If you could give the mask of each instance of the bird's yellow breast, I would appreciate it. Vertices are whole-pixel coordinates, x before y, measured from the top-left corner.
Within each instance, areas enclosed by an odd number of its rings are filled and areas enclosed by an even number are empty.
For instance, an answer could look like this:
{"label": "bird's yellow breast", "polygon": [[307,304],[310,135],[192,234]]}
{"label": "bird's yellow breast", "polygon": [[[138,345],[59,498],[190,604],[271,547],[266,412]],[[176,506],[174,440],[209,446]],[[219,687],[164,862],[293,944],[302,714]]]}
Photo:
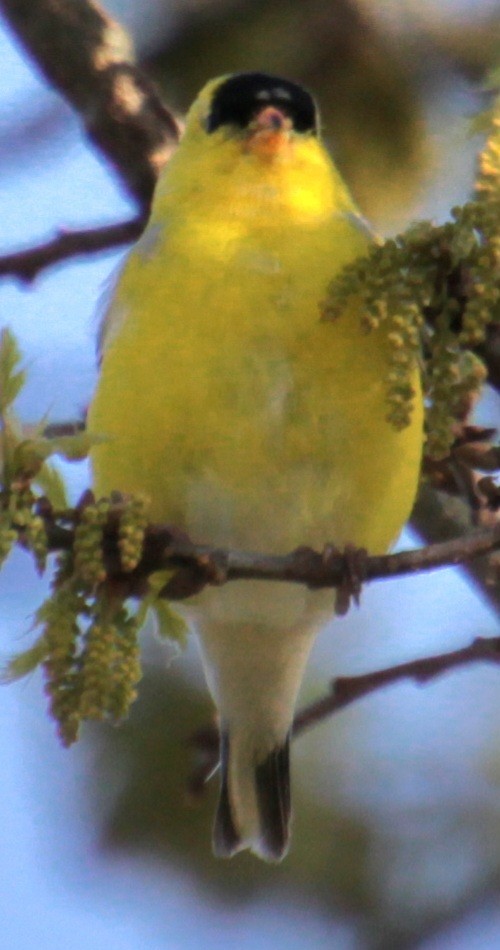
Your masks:
{"label": "bird's yellow breast", "polygon": [[335,272],[365,250],[366,238],[353,221],[351,201],[328,158],[315,140],[298,143],[291,161],[265,163],[249,155],[242,174],[235,143],[221,143],[215,134],[206,149],[190,149],[194,159],[186,165],[186,154],[175,156],[160,189],[150,226],[126,263],[111,310],[100,382],[88,419],[91,431],[108,435],[108,441],[92,450],[97,491],[146,492],[152,499],[152,517],[184,527],[196,541],[282,552],[299,544],[319,544],[328,539],[340,544],[349,541],[376,551],[385,550],[408,516],[415,495],[421,448],[422,413],[419,399],[410,427],[398,433],[386,422],[385,383],[388,349],[386,331],[363,332],[355,303],[334,323],[321,321],[319,305]]}

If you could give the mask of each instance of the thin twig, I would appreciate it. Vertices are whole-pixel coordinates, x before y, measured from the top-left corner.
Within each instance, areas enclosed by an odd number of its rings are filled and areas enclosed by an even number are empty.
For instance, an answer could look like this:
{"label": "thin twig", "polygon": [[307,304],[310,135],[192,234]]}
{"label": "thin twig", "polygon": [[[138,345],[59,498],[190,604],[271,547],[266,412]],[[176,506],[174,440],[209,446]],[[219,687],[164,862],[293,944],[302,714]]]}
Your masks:
{"label": "thin twig", "polygon": [[[412,680],[419,685],[460,667],[477,662],[500,664],[500,637],[492,638],[476,638],[468,647],[430,657],[422,658],[357,676],[339,677],[332,681],[329,693],[301,709],[294,718],[292,733],[294,738],[360,699],[402,680]],[[189,792],[195,797],[200,796],[217,766],[219,753],[219,735],[216,725],[210,725],[194,733],[189,741],[199,759],[189,778],[188,785]]]}
{"label": "thin twig", "polygon": [[500,637],[492,638],[482,638],[478,637],[469,646],[453,651],[404,663],[388,668],[357,676],[336,678],[332,683],[331,693],[299,711],[294,720],[293,735],[297,736],[328,716],[340,711],[357,700],[391,684],[406,679],[422,684],[449,671],[473,662],[484,661],[499,665],[500,661]]}
{"label": "thin twig", "polygon": [[49,266],[66,259],[80,255],[88,255],[130,243],[140,236],[145,224],[143,219],[137,217],[124,222],[102,227],[73,231],[61,229],[55,237],[45,243],[23,250],[0,256],[0,276],[11,276],[19,278],[23,283],[29,283],[35,279],[41,271]]}

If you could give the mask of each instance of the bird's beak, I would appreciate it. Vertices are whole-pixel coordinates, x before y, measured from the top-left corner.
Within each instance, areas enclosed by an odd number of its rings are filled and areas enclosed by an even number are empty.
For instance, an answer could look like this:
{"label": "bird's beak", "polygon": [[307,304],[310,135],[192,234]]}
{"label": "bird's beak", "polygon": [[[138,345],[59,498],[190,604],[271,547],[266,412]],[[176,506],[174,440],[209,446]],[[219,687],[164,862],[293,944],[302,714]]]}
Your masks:
{"label": "bird's beak", "polygon": [[254,118],[249,126],[249,131],[245,141],[245,150],[253,153],[264,159],[271,159],[286,152],[290,146],[292,123],[290,118],[278,108],[270,105],[262,108]]}

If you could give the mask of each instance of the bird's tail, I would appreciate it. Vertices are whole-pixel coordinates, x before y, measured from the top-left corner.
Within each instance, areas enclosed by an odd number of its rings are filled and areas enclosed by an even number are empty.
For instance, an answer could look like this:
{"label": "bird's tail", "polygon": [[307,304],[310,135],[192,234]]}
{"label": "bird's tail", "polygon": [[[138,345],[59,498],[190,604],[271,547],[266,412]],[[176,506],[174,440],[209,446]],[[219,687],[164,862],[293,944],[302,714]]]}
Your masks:
{"label": "bird's tail", "polygon": [[288,847],[291,805],[289,755],[289,733],[283,743],[272,749],[264,758],[259,760],[248,743],[240,744],[236,735],[223,728],[221,732],[221,780],[220,795],[214,828],[214,851],[218,857],[229,857],[247,847],[266,861],[279,861],[286,853]]}

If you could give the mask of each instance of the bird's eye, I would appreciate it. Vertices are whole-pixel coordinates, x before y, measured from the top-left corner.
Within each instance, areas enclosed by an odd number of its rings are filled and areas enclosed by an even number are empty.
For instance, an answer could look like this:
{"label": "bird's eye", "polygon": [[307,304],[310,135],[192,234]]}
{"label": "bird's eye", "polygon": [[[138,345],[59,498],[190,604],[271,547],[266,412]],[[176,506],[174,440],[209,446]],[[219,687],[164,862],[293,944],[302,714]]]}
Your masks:
{"label": "bird's eye", "polygon": [[272,105],[284,112],[290,118],[295,132],[317,134],[318,117],[316,107],[312,96],[298,84],[262,73],[244,73],[232,76],[220,85],[214,95],[206,123],[207,133],[212,133],[222,126],[230,126],[245,129],[263,106]]}

